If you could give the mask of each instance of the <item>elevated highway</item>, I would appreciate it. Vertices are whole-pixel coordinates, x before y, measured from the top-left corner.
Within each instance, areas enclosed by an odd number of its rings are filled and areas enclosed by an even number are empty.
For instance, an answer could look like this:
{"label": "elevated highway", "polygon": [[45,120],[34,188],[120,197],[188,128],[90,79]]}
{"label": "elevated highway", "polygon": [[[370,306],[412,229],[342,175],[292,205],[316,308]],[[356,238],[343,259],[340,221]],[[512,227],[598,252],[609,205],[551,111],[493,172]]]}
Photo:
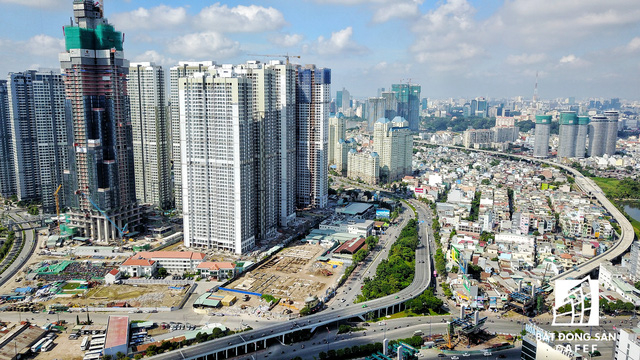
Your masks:
{"label": "elevated highway", "polygon": [[[162,360],[184,359],[188,360],[195,359],[200,360],[223,359],[250,353],[268,347],[268,341],[284,341],[286,335],[302,330],[314,331],[333,323],[351,318],[358,317],[364,320],[372,313],[377,317],[396,312],[402,310],[405,302],[418,296],[430,286],[433,271],[430,259],[431,245],[426,226],[430,223],[426,221],[419,225],[420,244],[416,251],[415,274],[413,281],[410,286],[397,293],[385,297],[332,310],[325,310],[315,314],[263,328],[244,332],[205,342],[181,349],[153,356],[151,359]],[[419,221],[425,212],[417,211]]]}
{"label": "elevated highway", "polygon": [[[551,283],[556,280],[568,279],[572,278],[577,279],[586,276],[599,267],[600,263],[607,261],[611,261],[621,256],[630,248],[635,236],[634,230],[630,222],[606,196],[593,180],[584,176],[578,171],[568,166],[547,160],[533,158],[527,156],[508,154],[493,151],[476,149],[471,149],[459,146],[449,146],[449,147],[501,156],[505,156],[526,161],[542,163],[560,168],[570,173],[574,176],[576,185],[585,193],[594,198],[613,216],[620,226],[621,232],[619,237],[612,247],[605,252],[581,264],[570,270],[550,278]],[[429,142],[423,141],[416,141],[419,143],[431,144]]]}

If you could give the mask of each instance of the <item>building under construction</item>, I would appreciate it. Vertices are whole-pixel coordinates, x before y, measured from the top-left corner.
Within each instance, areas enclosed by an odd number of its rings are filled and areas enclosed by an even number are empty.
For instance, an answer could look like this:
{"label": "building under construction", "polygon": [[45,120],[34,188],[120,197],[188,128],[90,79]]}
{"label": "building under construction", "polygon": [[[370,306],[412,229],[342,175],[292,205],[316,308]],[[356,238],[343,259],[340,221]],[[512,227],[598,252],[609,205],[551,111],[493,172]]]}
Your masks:
{"label": "building under construction", "polygon": [[[447,328],[447,343],[440,348],[448,350],[454,349],[457,343],[464,342],[469,345],[474,342],[474,338],[479,337],[482,331],[482,329],[488,317],[479,318],[479,312],[476,311],[470,314],[465,315],[463,306],[461,312],[460,317],[449,322]],[[458,339],[455,341],[453,340],[454,336]]]}
{"label": "building under construction", "polygon": [[133,228],[140,223],[140,209],[136,201],[134,175],[132,136],[126,82],[129,64],[123,54],[123,38],[103,16],[101,4],[90,0],[73,0],[74,23],[64,27],[66,51],[60,54],[61,67],[65,81],[66,98],[71,107],[72,131],[73,144],[70,148],[70,164],[64,175],[64,186],[65,198],[71,210],[67,216],[69,225],[84,229],[84,235],[100,242],[110,242],[122,237],[122,228]]}

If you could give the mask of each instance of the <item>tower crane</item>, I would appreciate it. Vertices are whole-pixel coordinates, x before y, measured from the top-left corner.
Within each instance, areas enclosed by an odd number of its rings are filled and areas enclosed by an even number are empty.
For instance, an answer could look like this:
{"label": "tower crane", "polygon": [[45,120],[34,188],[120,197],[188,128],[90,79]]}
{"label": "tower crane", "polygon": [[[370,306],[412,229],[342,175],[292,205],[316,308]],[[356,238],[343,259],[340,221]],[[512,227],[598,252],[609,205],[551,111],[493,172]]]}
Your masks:
{"label": "tower crane", "polygon": [[288,64],[290,63],[289,59],[292,58],[301,58],[301,56],[297,55],[288,55],[290,54],[282,55],[262,54],[246,54],[249,56],[269,57],[285,58],[286,60],[286,64]]}
{"label": "tower crane", "polygon": [[122,242],[124,235],[128,234],[129,233],[128,228],[128,224],[126,224],[121,228],[109,217],[105,211],[104,211],[92,201],[90,197],[85,194],[82,190],[78,190],[74,193],[87,199],[93,206],[99,212],[118,230],[118,232],[121,242]]}
{"label": "tower crane", "polygon": [[61,230],[60,218],[59,197],[59,191],[61,190],[62,186],[62,184],[60,184],[54,193],[56,208],[56,213],[57,217],[56,219],[58,223],[58,228],[60,232]]}

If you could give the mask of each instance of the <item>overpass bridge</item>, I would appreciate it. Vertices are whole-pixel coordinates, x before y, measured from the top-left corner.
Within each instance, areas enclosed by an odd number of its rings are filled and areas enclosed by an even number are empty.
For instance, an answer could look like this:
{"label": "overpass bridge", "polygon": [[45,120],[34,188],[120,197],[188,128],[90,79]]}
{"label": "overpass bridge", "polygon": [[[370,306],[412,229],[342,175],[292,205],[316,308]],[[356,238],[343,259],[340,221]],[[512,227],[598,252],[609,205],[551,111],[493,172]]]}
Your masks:
{"label": "overpass bridge", "polygon": [[[433,272],[430,259],[431,243],[428,237],[427,222],[419,224],[419,233],[422,239],[416,251],[415,274],[413,281],[410,286],[397,293],[385,297],[356,304],[350,304],[343,308],[329,310],[262,328],[235,334],[150,357],[155,360],[171,360],[175,359],[194,360],[216,360],[248,354],[268,347],[268,343],[277,341],[284,342],[287,335],[303,330],[314,332],[317,328],[321,328],[334,323],[356,317],[365,320],[372,314],[378,317],[393,313],[404,309],[404,303],[419,296],[430,286]],[[418,216],[420,220],[420,211]]]}
{"label": "overpass bridge", "polygon": [[[557,280],[572,279],[578,279],[588,275],[599,268],[600,263],[607,261],[611,261],[621,256],[630,248],[635,236],[634,229],[629,221],[616,206],[608,200],[603,192],[592,179],[584,176],[578,171],[569,166],[546,160],[526,156],[509,154],[493,151],[477,149],[472,149],[459,146],[447,146],[453,148],[485,153],[493,155],[510,157],[527,161],[541,163],[560,168],[570,173],[574,176],[576,185],[585,193],[594,198],[613,216],[620,226],[621,230],[619,237],[612,247],[605,252],[569,270],[550,278],[550,282]],[[417,143],[432,144],[426,141],[418,140]]]}

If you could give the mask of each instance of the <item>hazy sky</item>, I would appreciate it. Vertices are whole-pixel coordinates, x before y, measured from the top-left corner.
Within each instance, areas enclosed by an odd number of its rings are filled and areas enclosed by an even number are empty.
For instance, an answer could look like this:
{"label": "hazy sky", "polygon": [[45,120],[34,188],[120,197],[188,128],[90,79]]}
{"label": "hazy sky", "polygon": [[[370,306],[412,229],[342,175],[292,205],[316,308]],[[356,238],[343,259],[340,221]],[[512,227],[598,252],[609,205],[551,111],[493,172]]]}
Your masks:
{"label": "hazy sky", "polygon": [[[490,97],[532,96],[536,70],[539,74],[539,98],[570,97],[640,98],[640,0],[452,0],[444,1],[412,0],[281,0],[208,2],[194,1],[106,0],[106,16],[125,36],[125,56],[132,61],[152,61],[169,67],[180,60],[214,60],[220,63],[238,63],[251,59],[268,60],[247,54],[283,54],[302,55],[294,61],[332,68],[333,94],[344,86],[356,97],[374,96],[377,88],[408,80],[422,85],[422,96],[432,98],[485,96]],[[72,0],[0,0],[0,73],[38,67],[58,67],[58,53],[64,49],[62,29],[72,15]]]}

